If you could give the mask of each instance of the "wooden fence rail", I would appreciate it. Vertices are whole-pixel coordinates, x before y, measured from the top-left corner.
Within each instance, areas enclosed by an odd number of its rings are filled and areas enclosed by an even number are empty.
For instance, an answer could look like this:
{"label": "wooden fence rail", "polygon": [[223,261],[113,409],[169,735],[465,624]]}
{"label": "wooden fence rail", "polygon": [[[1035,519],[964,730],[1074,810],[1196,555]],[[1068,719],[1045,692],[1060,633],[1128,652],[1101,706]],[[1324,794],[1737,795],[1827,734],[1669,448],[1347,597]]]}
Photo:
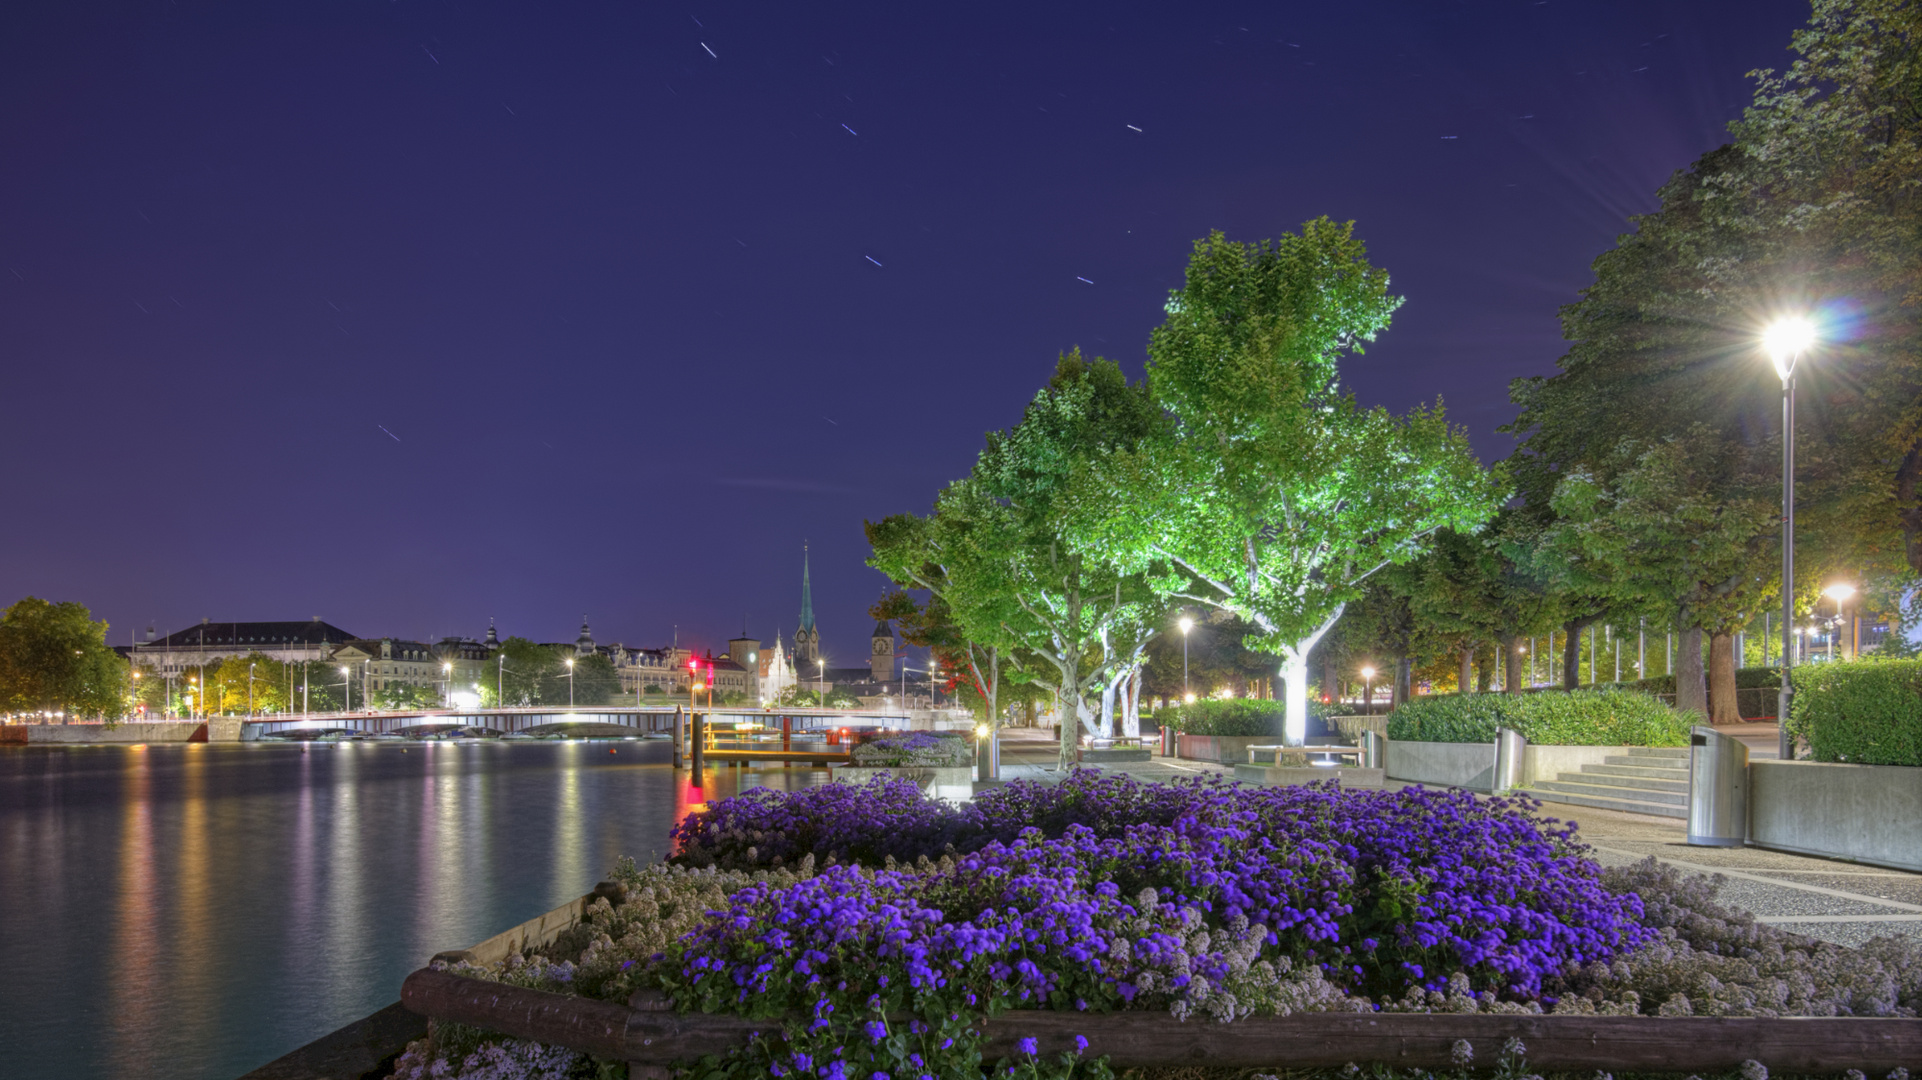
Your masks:
{"label": "wooden fence rail", "polygon": [[[1777,1071],[1832,1072],[1922,1067],[1922,1018],[1676,1018],[1469,1014],[1320,1013],[1246,1018],[1226,1025],[1198,1019],[1182,1022],[1158,1012],[1080,1013],[1011,1010],[985,1023],[985,1060],[1017,1056],[1015,1041],[1032,1036],[1045,1056],[1073,1048],[1076,1035],[1088,1039],[1090,1055],[1108,1055],[1116,1068],[1184,1066],[1255,1067],[1336,1067],[1352,1062],[1429,1068],[1449,1065],[1452,1043],[1469,1040],[1478,1063],[1493,1063],[1508,1037],[1522,1039],[1531,1069],[1688,1072],[1731,1069],[1752,1058]],[[402,989],[402,1004],[416,1013],[632,1063],[642,1070],[736,1048],[755,1032],[778,1033],[779,1021],[676,1012],[657,994],[642,990],[625,1006],[420,969],[409,976]]]}

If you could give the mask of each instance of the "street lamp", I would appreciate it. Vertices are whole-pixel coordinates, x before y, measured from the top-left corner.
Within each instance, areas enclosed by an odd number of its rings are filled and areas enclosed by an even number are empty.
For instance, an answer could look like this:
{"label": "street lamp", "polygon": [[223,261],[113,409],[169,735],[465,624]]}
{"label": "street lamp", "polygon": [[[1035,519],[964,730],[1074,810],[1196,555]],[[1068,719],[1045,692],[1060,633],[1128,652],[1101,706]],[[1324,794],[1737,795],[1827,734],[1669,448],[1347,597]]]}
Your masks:
{"label": "street lamp", "polygon": [[254,715],[254,698],[253,693],[254,673],[256,662],[250,662],[248,666],[248,693],[249,705],[248,714],[250,718]]}
{"label": "street lamp", "polygon": [[1185,613],[1178,620],[1178,625],[1183,637],[1184,675],[1184,697],[1191,702],[1194,696],[1190,693],[1188,640],[1190,632],[1194,625],[1193,619]]}
{"label": "street lamp", "polygon": [[1793,660],[1791,655],[1794,596],[1793,532],[1794,526],[1794,434],[1795,370],[1801,355],[1815,343],[1817,335],[1813,324],[1803,317],[1788,317],[1777,320],[1763,331],[1762,344],[1783,385],[1783,424],[1782,581],[1784,653],[1778,700],[1778,750],[1781,760],[1792,760],[1794,751],[1793,740],[1788,727],[1793,692],[1791,675]]}
{"label": "street lamp", "polygon": [[351,671],[349,665],[344,664],[339,666],[343,677],[344,696],[343,703],[343,712],[351,712]]}
{"label": "street lamp", "polygon": [[[1842,610],[1843,604],[1854,596],[1857,590],[1852,584],[1839,582],[1831,585],[1824,589],[1822,595],[1828,598],[1835,604],[1835,622],[1839,625],[1842,620]],[[1834,659],[1835,653],[1833,632],[1830,638],[1830,661]]]}
{"label": "street lamp", "polygon": [[567,669],[566,677],[568,678],[570,686],[570,710],[574,709],[574,671],[575,661],[572,659],[568,659],[564,661]]}
{"label": "street lamp", "polygon": [[820,707],[825,709],[825,696],[824,685],[825,663],[824,659],[817,659],[817,691],[819,695]]}
{"label": "street lamp", "polygon": [[451,662],[443,662],[443,669],[444,678],[443,705],[451,705],[451,674],[452,666]]}
{"label": "street lamp", "polygon": [[1361,672],[1364,677],[1364,703],[1369,715],[1372,715],[1372,678],[1376,670],[1371,666],[1363,666]]}

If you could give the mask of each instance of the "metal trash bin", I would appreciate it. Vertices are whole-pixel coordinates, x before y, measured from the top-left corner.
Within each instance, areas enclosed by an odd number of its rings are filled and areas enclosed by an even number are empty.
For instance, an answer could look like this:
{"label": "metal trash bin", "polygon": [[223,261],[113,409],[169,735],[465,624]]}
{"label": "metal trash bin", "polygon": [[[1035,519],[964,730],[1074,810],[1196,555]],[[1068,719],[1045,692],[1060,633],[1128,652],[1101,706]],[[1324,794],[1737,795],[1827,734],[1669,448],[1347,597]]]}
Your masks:
{"label": "metal trash bin", "polygon": [[1159,730],[1160,755],[1164,757],[1178,757],[1178,742],[1179,732],[1171,725],[1163,724]]}
{"label": "metal trash bin", "polygon": [[1523,785],[1523,768],[1526,740],[1519,732],[1505,728],[1499,728],[1495,744],[1495,761],[1490,793],[1501,794]]}
{"label": "metal trash bin", "polygon": [[1384,737],[1373,730],[1364,730],[1361,734],[1361,766],[1368,768],[1382,768]]}
{"label": "metal trash bin", "polygon": [[1748,747],[1740,741],[1706,726],[1694,726],[1691,733],[1687,844],[1695,846],[1737,847],[1745,846],[1747,829]]}
{"label": "metal trash bin", "polygon": [[975,781],[990,781],[999,779],[998,737],[998,729],[986,724],[976,727]]}

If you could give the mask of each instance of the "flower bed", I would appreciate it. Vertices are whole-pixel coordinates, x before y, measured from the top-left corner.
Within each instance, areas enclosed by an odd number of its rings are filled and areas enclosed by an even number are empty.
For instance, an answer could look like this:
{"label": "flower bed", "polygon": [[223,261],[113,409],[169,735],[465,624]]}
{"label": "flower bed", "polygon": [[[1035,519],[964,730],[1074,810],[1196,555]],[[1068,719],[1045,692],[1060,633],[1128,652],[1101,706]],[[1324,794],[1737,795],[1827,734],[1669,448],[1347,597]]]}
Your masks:
{"label": "flower bed", "polygon": [[969,766],[973,764],[973,745],[965,736],[959,733],[910,732],[902,734],[882,735],[860,743],[852,751],[852,762],[859,766],[949,768]]}
{"label": "flower bed", "polygon": [[[1885,943],[1861,952],[1807,942],[1715,909],[1706,889],[1649,866],[1604,876],[1568,829],[1529,818],[1524,803],[1433,791],[1342,793],[1330,787],[1254,789],[1211,780],[1145,785],[1125,776],[1079,771],[1057,786],[1011,783],[958,810],[922,797],[909,783],[746,791],[680,823],[674,864],[619,870],[627,902],[593,904],[581,926],[541,956],[463,973],[616,1001],[655,987],[681,1009],[768,1019],[765,1035],[710,1063],[705,1075],[948,1077],[981,1068],[981,1022],[1009,1008],[1068,1013],[1143,1009],[1226,1022],[1253,1014],[1384,1011],[1754,1015],[1909,1015],[1922,1001],[1922,963],[1912,946]],[[504,1042],[453,1027],[411,1050],[399,1075],[431,1076],[436,1061],[484,1067]],[[1016,1059],[1034,1077],[1101,1069],[1070,1054]]]}
{"label": "flower bed", "polygon": [[1529,742],[1544,745],[1643,746],[1688,746],[1690,717],[1647,694],[1622,690],[1547,691],[1527,694],[1478,694],[1417,697],[1388,715],[1386,728],[1389,739],[1422,742],[1488,743],[1494,740],[1498,728],[1506,727],[1520,732]]}

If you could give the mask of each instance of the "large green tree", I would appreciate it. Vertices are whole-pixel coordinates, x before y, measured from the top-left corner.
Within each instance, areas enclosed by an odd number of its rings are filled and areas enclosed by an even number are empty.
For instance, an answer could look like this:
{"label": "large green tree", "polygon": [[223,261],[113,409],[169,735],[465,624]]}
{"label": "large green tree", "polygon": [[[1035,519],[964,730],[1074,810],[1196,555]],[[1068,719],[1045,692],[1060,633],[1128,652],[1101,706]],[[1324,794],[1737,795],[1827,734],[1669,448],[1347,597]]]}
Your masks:
{"label": "large green tree", "polygon": [[561,684],[559,701],[566,702],[565,679],[558,678],[565,668],[554,651],[528,639],[516,636],[504,639],[496,655],[495,684],[501,706],[520,707],[554,703],[550,695],[556,681]]}
{"label": "large green tree", "polygon": [[1439,405],[1399,416],[1362,406],[1341,386],[1338,361],[1374,338],[1400,304],[1348,225],[1321,218],[1274,242],[1237,244],[1216,233],[1197,243],[1183,287],[1171,294],[1164,323],[1151,336],[1148,381],[1154,400],[1175,423],[1087,474],[1079,489],[1071,534],[1076,549],[1138,573],[1158,575],[1167,567],[1170,596],[1233,613],[1258,627],[1249,644],[1282,657],[1288,739],[1298,743],[1306,733],[1309,653],[1378,570],[1414,559],[1437,528],[1472,528],[1494,513],[1503,485],[1477,462],[1462,433],[1447,424]]}
{"label": "large green tree", "polygon": [[1118,693],[1161,625],[1166,606],[1144,569],[1119,570],[1111,559],[1068,542],[1069,496],[1078,477],[1115,454],[1128,452],[1166,425],[1142,386],[1130,383],[1114,363],[1070,352],[1060,358],[1051,382],[1036,395],[1014,429],[992,433],[972,472],[943,491],[930,518],[897,515],[868,526],[874,566],[904,586],[933,590],[943,600],[966,639],[997,649],[1004,661],[1030,655],[1037,662],[1010,670],[1007,677],[1046,687],[1076,721],[1061,724],[1061,754],[1068,757],[1083,730],[1096,735],[1112,725]]}
{"label": "large green tree", "polygon": [[0,711],[58,713],[71,717],[118,718],[124,714],[129,704],[129,665],[106,645],[107,622],[94,620],[86,606],[75,602],[51,602],[28,595],[0,613]]}

